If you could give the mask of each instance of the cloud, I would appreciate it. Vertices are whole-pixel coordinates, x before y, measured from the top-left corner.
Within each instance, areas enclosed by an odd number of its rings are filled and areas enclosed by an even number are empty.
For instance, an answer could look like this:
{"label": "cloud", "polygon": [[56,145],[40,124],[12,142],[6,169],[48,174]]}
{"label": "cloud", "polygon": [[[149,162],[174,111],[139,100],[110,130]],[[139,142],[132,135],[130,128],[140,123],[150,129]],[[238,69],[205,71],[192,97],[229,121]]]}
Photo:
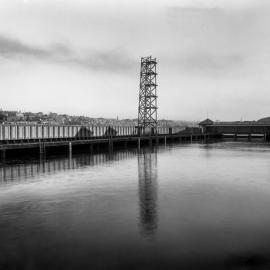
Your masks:
{"label": "cloud", "polygon": [[42,58],[47,57],[49,56],[49,52],[45,50],[27,45],[15,39],[11,39],[6,37],[0,36],[0,55],[7,58],[16,56],[20,55],[31,56],[37,58]]}
{"label": "cloud", "polygon": [[225,8],[218,6],[194,7],[181,7],[177,6],[171,7],[167,7],[165,10],[169,26],[175,34],[175,42],[180,44],[174,60],[177,66],[182,70],[194,72],[200,72],[215,76],[217,72],[226,72],[230,74],[237,71],[237,74],[250,70],[252,73],[254,69],[264,68],[264,62],[270,62],[269,48],[270,44],[269,36],[270,32],[267,26],[270,22],[269,17],[270,11],[268,6],[262,7],[258,5],[252,9],[247,7],[240,9]]}
{"label": "cloud", "polygon": [[187,15],[191,16],[196,15],[215,14],[219,14],[223,12],[221,8],[213,7],[180,7],[176,6],[174,7],[167,7],[167,15],[170,17],[176,18],[182,15]]}
{"label": "cloud", "polygon": [[103,52],[89,53],[85,55],[82,57],[70,57],[67,62],[73,63],[86,68],[96,70],[96,71],[103,70],[107,70],[111,71],[118,72],[128,71],[135,68],[137,64],[137,63],[134,59],[130,58],[126,52],[121,50],[110,50],[112,51]]}
{"label": "cloud", "polygon": [[194,52],[189,52],[179,56],[174,59],[175,63],[174,63],[177,67],[183,71],[190,72],[197,72],[207,74],[215,74],[218,72],[231,71],[239,67],[244,65],[247,60],[246,56],[240,53],[224,54],[216,54],[205,51],[192,51]]}
{"label": "cloud", "polygon": [[27,44],[20,41],[16,39],[0,36],[0,56],[9,59],[15,59],[19,60],[26,59],[49,61],[53,63],[74,65],[84,68],[93,70],[97,71],[104,70],[114,72],[120,72],[127,71],[133,68],[137,64],[128,55],[125,51],[118,49],[111,50],[107,51],[94,51],[88,52],[78,53],[69,47],[64,44],[58,43],[48,47],[49,48],[43,48],[36,46]]}

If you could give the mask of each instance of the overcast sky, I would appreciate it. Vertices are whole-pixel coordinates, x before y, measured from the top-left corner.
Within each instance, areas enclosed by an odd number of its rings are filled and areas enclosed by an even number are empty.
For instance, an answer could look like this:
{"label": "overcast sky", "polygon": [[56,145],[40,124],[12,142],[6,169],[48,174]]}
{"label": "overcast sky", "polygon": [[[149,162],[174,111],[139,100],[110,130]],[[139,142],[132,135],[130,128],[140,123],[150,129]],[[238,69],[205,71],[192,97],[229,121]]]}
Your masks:
{"label": "overcast sky", "polygon": [[253,120],[270,115],[270,4],[265,0],[176,0],[135,0],[131,1],[109,0],[88,1],[83,0],[0,0],[0,108],[27,111],[36,111],[65,113],[73,115],[86,115],[94,117],[137,118],[138,101],[140,57],[152,55],[158,62],[158,118],[189,120],[203,120],[207,113],[214,120]]}

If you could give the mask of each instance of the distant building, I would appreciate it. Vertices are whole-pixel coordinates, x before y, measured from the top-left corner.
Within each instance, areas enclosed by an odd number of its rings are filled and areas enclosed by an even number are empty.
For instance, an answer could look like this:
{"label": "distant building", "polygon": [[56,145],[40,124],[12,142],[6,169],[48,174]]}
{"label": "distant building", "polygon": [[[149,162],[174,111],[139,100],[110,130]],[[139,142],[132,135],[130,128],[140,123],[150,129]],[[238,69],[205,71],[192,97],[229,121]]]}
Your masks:
{"label": "distant building", "polygon": [[266,118],[259,119],[258,122],[269,123],[270,123],[270,117],[264,117]]}
{"label": "distant building", "polygon": [[214,121],[213,121],[208,118],[198,124],[201,126],[211,125],[214,124]]}
{"label": "distant building", "polygon": [[0,112],[0,123],[6,122],[7,120],[7,114],[6,113]]}
{"label": "distant building", "polygon": [[7,122],[16,122],[20,120],[20,118],[18,116],[16,111],[11,111],[7,112]]}
{"label": "distant building", "polygon": [[206,119],[198,124],[200,125],[198,126],[201,126],[203,132],[206,132],[206,126],[213,125],[214,123],[215,122],[210,119],[208,118]]}

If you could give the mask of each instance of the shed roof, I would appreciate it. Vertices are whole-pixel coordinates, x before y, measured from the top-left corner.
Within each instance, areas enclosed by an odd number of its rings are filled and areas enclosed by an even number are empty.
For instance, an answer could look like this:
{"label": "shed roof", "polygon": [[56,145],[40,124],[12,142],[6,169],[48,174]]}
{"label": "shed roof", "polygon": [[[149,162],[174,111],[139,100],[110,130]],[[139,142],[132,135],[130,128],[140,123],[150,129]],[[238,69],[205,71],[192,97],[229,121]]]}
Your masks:
{"label": "shed roof", "polygon": [[212,125],[215,123],[210,119],[208,118],[203,121],[198,124],[202,126],[207,125]]}

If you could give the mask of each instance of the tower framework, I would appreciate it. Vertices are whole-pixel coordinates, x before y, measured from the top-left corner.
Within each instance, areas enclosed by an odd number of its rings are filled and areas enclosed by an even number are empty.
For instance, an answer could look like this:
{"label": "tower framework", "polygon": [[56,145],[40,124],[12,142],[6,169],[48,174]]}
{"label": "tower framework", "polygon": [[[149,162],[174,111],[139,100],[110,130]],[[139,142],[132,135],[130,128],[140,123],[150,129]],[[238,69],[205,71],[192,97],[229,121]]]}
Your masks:
{"label": "tower framework", "polygon": [[157,63],[155,58],[150,57],[142,57],[141,60],[140,83],[139,99],[138,116],[138,126],[144,128],[148,127],[152,127],[157,128],[157,90],[156,75],[157,77],[156,68]]}

